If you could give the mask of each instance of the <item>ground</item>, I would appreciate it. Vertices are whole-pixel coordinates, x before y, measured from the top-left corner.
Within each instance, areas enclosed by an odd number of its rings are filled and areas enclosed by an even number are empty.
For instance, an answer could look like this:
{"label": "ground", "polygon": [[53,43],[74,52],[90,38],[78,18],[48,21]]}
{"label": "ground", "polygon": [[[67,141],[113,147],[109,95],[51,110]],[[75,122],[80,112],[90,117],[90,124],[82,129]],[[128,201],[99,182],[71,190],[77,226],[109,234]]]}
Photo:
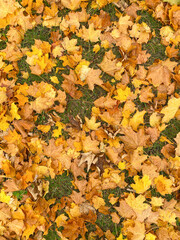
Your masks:
{"label": "ground", "polygon": [[159,0],[133,1],[67,1],[40,0],[32,1],[19,1],[11,0],[8,7],[5,0],[1,0],[2,4],[0,12],[0,139],[1,190],[0,195],[0,239],[45,239],[49,240],[64,239],[130,239],[134,240],[179,239],[180,221],[179,207],[180,113],[179,45],[180,41],[179,22],[180,7],[174,3]]}

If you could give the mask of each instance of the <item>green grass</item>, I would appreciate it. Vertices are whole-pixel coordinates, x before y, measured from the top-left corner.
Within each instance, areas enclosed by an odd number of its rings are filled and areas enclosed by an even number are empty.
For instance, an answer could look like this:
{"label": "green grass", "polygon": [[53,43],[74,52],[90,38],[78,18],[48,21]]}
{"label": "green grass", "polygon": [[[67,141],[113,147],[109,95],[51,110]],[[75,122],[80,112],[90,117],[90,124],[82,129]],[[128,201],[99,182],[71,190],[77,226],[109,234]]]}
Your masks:
{"label": "green grass", "polygon": [[116,237],[119,236],[121,227],[121,224],[117,224],[112,222],[112,217],[110,215],[106,215],[101,213],[98,213],[96,223],[105,233],[108,230],[110,230]]}
{"label": "green grass", "polygon": [[149,43],[145,43],[141,46],[143,46],[143,50],[147,50],[147,52],[151,54],[150,58],[148,60],[145,64],[145,66],[149,66],[153,64],[153,63],[156,59],[165,60],[167,57],[165,53],[166,48],[165,46],[161,44],[160,29],[162,26],[161,22],[157,20],[148,12],[144,10],[141,10],[137,11],[137,13],[142,18],[139,20],[139,24],[140,23],[144,22],[150,27],[151,31],[155,31],[156,36],[151,38],[148,42]]}
{"label": "green grass", "polygon": [[167,59],[167,57],[165,53],[166,47],[160,43],[160,38],[156,37],[152,37],[148,42],[149,43],[143,44],[143,50],[147,50],[147,53],[150,53],[151,55],[147,62],[144,64],[146,67],[152,65],[156,59],[165,60]]}
{"label": "green grass", "polygon": [[55,227],[51,227],[48,231],[48,234],[44,236],[43,237],[47,240],[58,240],[62,239],[60,238],[55,230]]}
{"label": "green grass", "polygon": [[73,179],[72,175],[67,173],[67,171],[62,174],[63,175],[58,175],[53,179],[52,180],[49,176],[47,179],[49,182],[49,191],[46,195],[45,197],[47,201],[48,200],[53,198],[57,198],[55,199],[60,200],[63,196],[67,196],[71,194],[72,192],[73,186],[71,182]]}
{"label": "green grass", "polygon": [[27,30],[24,36],[24,38],[22,42],[21,43],[21,47],[23,48],[27,47],[30,48],[33,44],[34,46],[35,40],[36,39],[40,39],[42,41],[46,41],[52,43],[52,41],[50,39],[50,35],[51,29],[43,26],[41,25],[37,25],[35,28]]}
{"label": "green grass", "polygon": [[170,141],[175,142],[174,139],[176,136],[180,131],[180,121],[176,119],[172,119],[169,123],[165,130],[161,132],[161,135],[167,137]]}
{"label": "green grass", "polygon": [[162,158],[163,158],[163,154],[161,152],[162,147],[167,143],[163,142],[160,142],[158,139],[154,144],[149,147],[144,148],[144,154],[151,156],[149,155],[158,156]]}
{"label": "green grass", "polygon": [[27,190],[21,190],[19,191],[14,191],[13,194],[17,199],[18,201],[22,200],[23,196],[27,194]]}
{"label": "green grass", "polygon": [[61,121],[64,123],[68,123],[69,121],[69,115],[76,117],[78,114],[83,121],[84,121],[85,116],[89,118],[90,118],[91,114],[91,110],[94,105],[94,101],[98,98],[105,95],[106,93],[107,92],[100,87],[99,86],[95,86],[94,90],[92,91],[88,89],[87,85],[83,87],[79,87],[79,90],[82,91],[83,95],[80,99],[75,99],[71,97],[71,96],[67,94],[67,106],[64,113],[58,114],[60,113],[56,113],[61,117]]}

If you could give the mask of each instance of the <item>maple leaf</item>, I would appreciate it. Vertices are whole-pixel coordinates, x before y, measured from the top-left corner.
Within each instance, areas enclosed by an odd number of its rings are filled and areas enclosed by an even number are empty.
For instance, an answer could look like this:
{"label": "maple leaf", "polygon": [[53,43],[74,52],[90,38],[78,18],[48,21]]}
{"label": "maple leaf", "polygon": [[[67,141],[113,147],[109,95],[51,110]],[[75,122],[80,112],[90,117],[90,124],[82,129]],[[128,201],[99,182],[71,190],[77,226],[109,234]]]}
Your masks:
{"label": "maple leaf", "polygon": [[103,82],[100,78],[101,70],[99,69],[90,69],[87,74],[86,79],[86,81],[89,87],[89,89],[93,91],[94,87],[95,84],[100,86],[104,83]]}
{"label": "maple leaf", "polygon": [[1,189],[0,196],[0,201],[5,203],[9,203],[11,198],[9,197],[11,196],[6,195],[5,191],[3,190],[5,189]]}
{"label": "maple leaf", "polygon": [[70,53],[74,53],[74,52],[79,50],[79,46],[76,46],[77,42],[77,39],[71,39],[71,40],[67,37],[66,36],[63,40],[62,44],[63,48],[69,52]]}
{"label": "maple leaf", "polygon": [[122,217],[129,218],[135,217],[136,215],[134,211],[130,205],[124,200],[122,200],[120,201],[120,205],[119,207],[115,207],[115,208]]}
{"label": "maple leaf", "polygon": [[127,87],[123,90],[122,88],[119,88],[118,87],[117,92],[118,95],[114,97],[116,99],[121,101],[122,102],[126,101],[131,94],[131,91],[129,87]]}
{"label": "maple leaf", "polygon": [[[170,83],[171,78],[170,71],[168,68],[168,67],[162,65],[162,63],[157,63],[159,64],[153,64],[153,65],[149,67],[147,78],[147,79],[151,79],[152,80],[152,84],[156,87],[157,87],[162,84],[163,84],[167,87],[171,82]],[[157,77],[158,75],[158,79]]]}
{"label": "maple leaf", "polygon": [[118,22],[119,26],[119,31],[123,33],[127,33],[127,31],[128,27],[133,25],[133,23],[130,19],[130,16],[126,15],[128,16],[122,16],[120,17]]}
{"label": "maple leaf", "polygon": [[96,123],[96,117],[94,116],[92,116],[91,119],[89,119],[86,117],[85,116],[86,126],[91,130],[96,130],[100,127],[101,123],[100,122]]}
{"label": "maple leaf", "polygon": [[11,105],[11,109],[10,112],[12,116],[13,119],[20,119],[21,118],[19,114],[18,113],[18,107],[14,104],[16,103],[12,103]]}
{"label": "maple leaf", "polygon": [[53,131],[53,135],[51,136],[56,137],[60,137],[58,136],[62,135],[62,129],[64,128],[64,124],[60,122],[56,122],[56,127],[57,125],[58,129],[54,129]]}
{"label": "maple leaf", "polygon": [[9,207],[5,206],[3,207],[1,207],[0,212],[0,220],[4,222],[4,223],[8,221],[9,218],[10,220],[11,216],[11,212]]}
{"label": "maple leaf", "polygon": [[25,229],[25,225],[23,220],[20,220],[17,219],[13,220],[14,221],[8,223],[7,225],[9,229],[11,232],[15,232],[18,236],[21,235],[22,231]]}
{"label": "maple leaf", "polygon": [[159,217],[162,221],[167,222],[171,224],[175,224],[176,220],[176,214],[170,210],[169,209],[163,210],[164,209],[159,209],[159,211],[160,217]]}
{"label": "maple leaf", "polygon": [[133,240],[143,240],[145,236],[145,227],[144,223],[140,223],[139,221],[135,220],[134,223],[135,223],[134,227],[128,227],[128,231],[132,233],[134,235],[130,238]]}
{"label": "maple leaf", "polygon": [[140,146],[145,146],[147,141],[149,138],[149,136],[145,135],[143,130],[141,129],[136,133],[131,129],[133,128],[131,128],[127,127],[129,128],[124,128],[122,129],[122,133],[126,134],[124,135],[126,136],[121,136],[119,137],[122,142],[124,142],[126,148],[129,149],[135,149]]}
{"label": "maple leaf", "polygon": [[33,234],[36,228],[36,226],[34,225],[30,226],[32,225],[27,224],[26,228],[23,233],[22,236],[23,238],[24,236],[27,240],[31,234]]}
{"label": "maple leaf", "polygon": [[140,177],[136,175],[134,178],[135,184],[131,184],[131,186],[136,192],[137,193],[144,193],[148,188],[149,190],[149,188],[151,184],[151,180],[150,180],[148,175],[144,175],[141,180]]}
{"label": "maple leaf", "polygon": [[154,183],[155,181],[156,187],[158,192],[163,195],[167,194],[171,194],[172,192],[172,185],[173,183],[171,179],[168,179],[162,175],[159,175],[156,179],[155,177]]}
{"label": "maple leaf", "polygon": [[14,179],[10,179],[6,180],[3,184],[3,185],[5,188],[5,192],[7,192],[18,191],[19,189],[18,185]]}
{"label": "maple leaf", "polygon": [[103,198],[96,196],[95,195],[92,199],[93,204],[95,209],[99,209],[101,206],[105,206],[105,202]]}
{"label": "maple leaf", "polygon": [[110,93],[108,93],[106,97],[103,96],[94,101],[94,105],[97,107],[104,108],[111,108],[115,107],[116,103],[117,105],[117,100],[112,99],[110,95]]}
{"label": "maple leaf", "polygon": [[79,8],[81,1],[82,0],[61,0],[61,2],[63,6],[72,10],[75,10]]}
{"label": "maple leaf", "polygon": [[80,29],[78,34],[77,35],[77,36],[82,38],[86,41],[97,42],[99,39],[101,32],[101,30],[96,30],[94,29],[94,25],[92,22],[90,25],[89,23],[89,27],[88,29],[83,26],[82,25],[82,29]]}
{"label": "maple leaf", "polygon": [[129,122],[130,126],[134,129],[133,130],[137,131],[139,125],[144,123],[144,116],[146,112],[145,110],[141,111],[136,111],[136,112],[130,120]]}
{"label": "maple leaf", "polygon": [[68,218],[68,217],[63,214],[62,214],[58,216],[55,221],[58,227],[62,226],[66,221]]}
{"label": "maple leaf", "polygon": [[9,14],[15,13],[14,12],[15,10],[20,7],[19,3],[13,0],[8,1],[4,0],[0,0],[1,9],[0,10],[0,18],[4,18]]}
{"label": "maple leaf", "polygon": [[122,70],[123,70],[122,65],[121,63],[116,60],[118,59],[114,59],[114,60],[109,57],[108,58],[107,52],[104,57],[102,62],[99,64],[98,65],[103,71],[110,75],[114,77],[115,76],[115,72]]}
{"label": "maple leaf", "polygon": [[95,140],[92,140],[90,136],[86,136],[88,137],[85,137],[85,139],[82,139],[83,149],[84,152],[87,152],[92,151],[94,153],[98,153],[99,151],[98,144],[99,146],[99,141]]}
{"label": "maple leaf", "polygon": [[137,23],[136,25],[136,23],[132,26],[132,30],[128,31],[130,32],[130,36],[133,37],[135,37],[136,38],[138,43],[142,44],[143,43],[147,43],[149,39],[151,31],[149,26],[144,22],[140,23],[142,24]]}
{"label": "maple leaf", "polygon": [[91,151],[86,153],[81,153],[81,158],[79,163],[78,166],[81,166],[83,163],[87,162],[87,171],[89,171],[92,164],[95,164],[98,160],[97,156],[93,153]]}
{"label": "maple leaf", "polygon": [[164,107],[161,111],[162,114],[164,114],[164,117],[162,119],[162,123],[168,123],[173,117],[174,119],[174,117],[180,106],[180,98],[176,98],[175,97],[171,98],[168,102],[168,106]]}

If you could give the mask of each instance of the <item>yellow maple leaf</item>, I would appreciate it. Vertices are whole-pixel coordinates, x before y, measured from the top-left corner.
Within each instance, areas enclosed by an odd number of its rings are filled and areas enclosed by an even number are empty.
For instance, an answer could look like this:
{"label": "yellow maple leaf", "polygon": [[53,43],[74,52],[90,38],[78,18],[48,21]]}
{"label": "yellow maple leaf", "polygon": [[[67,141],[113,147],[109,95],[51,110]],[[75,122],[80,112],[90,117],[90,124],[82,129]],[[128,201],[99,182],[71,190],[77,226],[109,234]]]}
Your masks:
{"label": "yellow maple leaf", "polygon": [[171,188],[173,183],[171,179],[168,179],[162,175],[160,175],[156,178],[155,178],[154,182],[155,182],[157,190],[161,195],[170,194],[171,194],[172,190],[172,188]]}
{"label": "yellow maple leaf", "polygon": [[108,2],[107,0],[96,0],[96,4],[101,8],[105,6]]}
{"label": "yellow maple leaf", "polygon": [[35,167],[31,170],[34,170],[36,174],[39,178],[41,178],[45,176],[49,176],[50,174],[50,168],[45,166],[39,166],[35,164],[34,165],[33,167]]}
{"label": "yellow maple leaf", "polygon": [[144,22],[140,23],[142,24],[136,23],[132,26],[132,30],[129,31],[131,37],[135,37],[136,38],[138,43],[142,44],[143,43],[147,43],[149,39],[151,31],[149,26]]}
{"label": "yellow maple leaf", "polygon": [[23,233],[22,237],[24,238],[25,236],[25,239],[29,239],[29,236],[34,233],[35,229],[36,229],[36,225],[34,224],[35,225],[31,225],[27,224],[26,228]]}
{"label": "yellow maple leaf", "polygon": [[58,84],[59,82],[57,77],[55,76],[51,76],[50,79],[53,83]]}
{"label": "yellow maple leaf", "polygon": [[0,7],[1,5],[0,10],[0,18],[4,18],[9,14],[15,13],[14,12],[18,7],[20,7],[19,3],[14,0],[7,0],[9,1],[4,0],[0,0]]}
{"label": "yellow maple leaf", "polygon": [[64,215],[66,214],[62,214],[58,216],[55,221],[58,227],[58,228],[64,224],[68,218],[67,216]]}
{"label": "yellow maple leaf", "polygon": [[160,29],[160,34],[163,40],[164,39],[166,40],[164,41],[171,42],[174,37],[174,32],[170,26],[165,26]]}
{"label": "yellow maple leaf", "polygon": [[175,97],[171,98],[168,102],[168,106],[164,107],[161,111],[162,114],[164,114],[164,117],[162,119],[162,123],[168,123],[173,117],[174,119],[174,117],[180,106],[180,98],[176,98]]}
{"label": "yellow maple leaf", "polygon": [[161,120],[161,118],[160,114],[159,114],[156,112],[152,113],[152,115],[150,117],[150,125],[153,127],[155,127],[159,125]]}
{"label": "yellow maple leaf", "polygon": [[150,207],[149,206],[149,205],[143,202],[147,199],[142,195],[140,195],[136,197],[132,194],[134,193],[130,193],[126,199],[125,200],[128,205],[136,211],[142,211]]}
{"label": "yellow maple leaf", "polygon": [[93,48],[93,52],[97,53],[100,49],[100,48],[99,44],[95,44]]}
{"label": "yellow maple leaf", "polygon": [[150,233],[149,233],[145,235],[145,240],[155,240],[157,238],[154,234]]}
{"label": "yellow maple leaf", "polygon": [[126,35],[128,27],[133,25],[133,23],[134,22],[130,21],[130,16],[126,15],[127,16],[121,16],[119,19],[119,23],[118,21],[119,25],[119,30],[121,33],[125,33]]}
{"label": "yellow maple leaf", "polygon": [[1,119],[0,120],[0,130],[5,131],[8,129],[9,125],[8,121],[7,123],[8,119],[6,116]]}
{"label": "yellow maple leaf", "polygon": [[71,204],[70,213],[70,218],[75,217],[79,217],[81,214],[79,206],[74,203]]}
{"label": "yellow maple leaf", "polygon": [[121,170],[124,170],[126,167],[126,163],[124,161],[120,161],[118,164],[118,168]]}
{"label": "yellow maple leaf", "polygon": [[82,0],[61,0],[61,3],[63,6],[72,10],[75,10],[79,8],[81,1]]}
{"label": "yellow maple leaf", "polygon": [[25,219],[25,215],[21,208],[16,209],[18,210],[12,212],[12,216],[14,219],[23,220]]}
{"label": "yellow maple leaf", "polygon": [[167,222],[171,224],[175,224],[176,220],[176,215],[173,211],[172,213],[172,210],[167,209],[163,210],[165,209],[159,209],[160,219],[165,222]]}
{"label": "yellow maple leaf", "polygon": [[135,184],[131,184],[131,186],[136,192],[137,193],[143,193],[149,188],[151,184],[151,180],[150,180],[148,175],[144,175],[140,180],[140,178],[137,174],[134,178]]}
{"label": "yellow maple leaf", "polygon": [[1,189],[0,196],[0,202],[3,202],[8,204],[9,203],[11,198],[9,197],[11,196],[6,195],[5,191],[3,190],[5,189]]}
{"label": "yellow maple leaf", "polygon": [[7,142],[8,140],[8,143],[13,143],[20,144],[22,139],[21,135],[17,133],[18,132],[14,129],[13,131],[10,130],[8,134],[9,135],[7,135],[4,137]]}
{"label": "yellow maple leaf", "polygon": [[58,57],[62,56],[63,50],[64,52],[63,48],[58,45],[58,46],[55,47],[52,51],[52,53],[55,58]]}
{"label": "yellow maple leaf", "polygon": [[11,105],[11,109],[10,112],[12,116],[12,119],[18,119],[16,120],[21,119],[20,115],[18,113],[18,108],[15,104],[14,101]]}
{"label": "yellow maple leaf", "polygon": [[39,125],[37,126],[38,130],[40,130],[45,133],[46,133],[50,130],[51,126],[49,125]]}
{"label": "yellow maple leaf", "polygon": [[77,39],[70,39],[67,37],[66,36],[63,40],[62,44],[63,48],[69,52],[69,53],[73,53],[79,50],[80,47],[75,45],[78,43],[77,42]]}
{"label": "yellow maple leaf", "polygon": [[163,203],[164,199],[160,197],[153,197],[152,196],[151,201],[152,206],[159,207],[163,205]]}
{"label": "yellow maple leaf", "polygon": [[116,99],[121,101],[122,102],[126,101],[129,96],[131,95],[131,91],[129,87],[127,87],[123,90],[122,88],[118,88],[117,91],[117,93],[118,95],[114,97]]}
{"label": "yellow maple leaf", "polygon": [[62,129],[64,128],[64,124],[60,122],[56,122],[56,126],[59,128],[53,130],[53,135],[51,136],[56,137],[60,137],[58,136],[62,135]]}
{"label": "yellow maple leaf", "polygon": [[137,131],[137,129],[139,125],[144,123],[144,114],[146,113],[145,109],[144,111],[136,111],[136,112],[130,120],[129,123],[131,127],[132,125],[133,130]]}
{"label": "yellow maple leaf", "polygon": [[99,146],[99,141],[95,140],[91,140],[91,138],[92,137],[88,136],[83,139],[82,140],[83,150],[84,152],[88,152],[92,151],[94,153],[98,153],[99,151],[98,144]]}
{"label": "yellow maple leaf", "polygon": [[94,116],[92,116],[91,119],[89,119],[86,117],[85,116],[86,126],[91,130],[96,130],[100,127],[101,123],[100,122],[96,123],[96,117]]}
{"label": "yellow maple leaf", "polygon": [[77,36],[82,38],[86,41],[96,42],[98,41],[101,34],[101,30],[96,30],[94,29],[94,25],[92,22],[90,25],[89,23],[89,27],[88,29],[83,26],[82,27],[82,28],[77,35]]}
{"label": "yellow maple leaf", "polygon": [[105,206],[105,202],[103,198],[96,196],[95,195],[92,199],[93,204],[95,209],[99,209],[101,206]]}

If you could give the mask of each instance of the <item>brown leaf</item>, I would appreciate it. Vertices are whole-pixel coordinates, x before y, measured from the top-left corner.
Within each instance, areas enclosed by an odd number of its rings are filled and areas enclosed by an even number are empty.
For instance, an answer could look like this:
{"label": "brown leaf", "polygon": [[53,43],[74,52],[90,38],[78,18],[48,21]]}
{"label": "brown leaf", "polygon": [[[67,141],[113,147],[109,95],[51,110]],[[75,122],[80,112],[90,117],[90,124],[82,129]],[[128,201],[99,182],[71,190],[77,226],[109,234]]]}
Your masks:
{"label": "brown leaf", "polygon": [[93,90],[94,88],[94,86],[95,84],[100,86],[104,83],[103,82],[100,78],[101,70],[99,69],[91,69],[88,73],[87,78],[86,76],[86,81],[88,85],[90,90]]}
{"label": "brown leaf", "polygon": [[84,163],[87,162],[87,171],[89,171],[92,164],[95,164],[98,160],[97,156],[93,153],[90,151],[91,152],[83,153],[81,154],[81,158],[79,163],[78,166],[80,166]]}
{"label": "brown leaf", "polygon": [[112,108],[117,104],[117,100],[111,98],[110,94],[108,93],[106,97],[103,96],[94,101],[94,105],[97,107],[104,108]]}
{"label": "brown leaf", "polygon": [[85,203],[85,198],[82,197],[82,193],[80,191],[79,193],[75,191],[72,191],[72,194],[70,196],[75,203],[79,205],[83,203],[84,201]]}
{"label": "brown leaf", "polygon": [[140,223],[139,221],[135,220],[134,223],[135,223],[134,227],[128,227],[128,231],[134,235],[131,237],[131,240],[143,240],[145,236],[145,227],[144,223]]}
{"label": "brown leaf", "polygon": [[119,207],[115,207],[115,208],[118,212],[120,215],[121,216],[125,218],[135,218],[136,216],[136,215],[132,208],[127,204],[125,200],[121,200],[120,202],[120,206]]}
{"label": "brown leaf", "polygon": [[[162,65],[162,63],[157,63],[159,64],[153,64],[153,65],[149,67],[147,78],[151,80],[153,85],[156,87],[161,86],[159,85],[163,84],[167,87],[169,84],[170,86],[171,80],[170,82],[171,78],[171,73],[169,69],[168,68],[168,67]],[[157,77],[158,75],[158,79]]]}
{"label": "brown leaf", "polygon": [[125,136],[121,136],[119,137],[121,141],[125,144],[125,148],[128,150],[136,149],[138,147],[142,146],[146,146],[147,142],[147,140],[148,140],[150,136],[149,135],[145,135],[143,129],[140,129],[136,134],[136,132],[131,129],[133,128],[127,127],[129,128],[124,128],[123,127],[122,132]]}
{"label": "brown leaf", "polygon": [[18,184],[17,184],[15,179],[10,179],[6,180],[3,184],[3,185],[5,188],[5,192],[9,192],[16,191],[20,190]]}

